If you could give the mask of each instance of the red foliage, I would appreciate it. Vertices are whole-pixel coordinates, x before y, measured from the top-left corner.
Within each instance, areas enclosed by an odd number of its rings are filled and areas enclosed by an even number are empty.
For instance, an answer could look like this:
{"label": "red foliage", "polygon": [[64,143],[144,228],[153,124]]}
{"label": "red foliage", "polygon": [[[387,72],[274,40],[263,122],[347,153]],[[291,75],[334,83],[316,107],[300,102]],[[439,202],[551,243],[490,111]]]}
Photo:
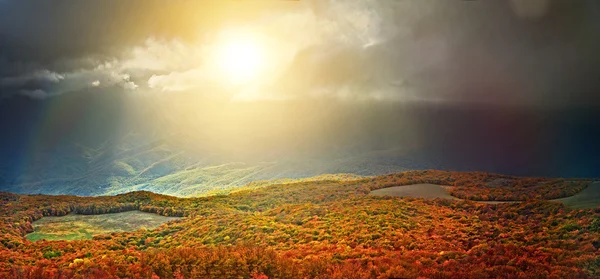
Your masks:
{"label": "red foliage", "polygon": [[[459,187],[475,184],[480,188],[491,187],[480,184],[508,177],[486,174],[424,171],[398,174],[351,182],[312,182],[278,185],[222,196],[182,199],[143,192],[137,192],[111,197],[85,197],[0,194],[0,278],[299,278],[600,278],[600,210],[574,210],[557,203],[538,201],[490,205],[464,201],[366,196],[364,190],[405,183],[453,183]],[[166,224],[155,230],[116,233],[95,236],[93,240],[29,242],[23,236],[32,230],[31,222],[44,216],[65,214],[72,212],[95,214],[135,209],[167,215],[181,215],[187,217]],[[532,181],[545,182],[554,180],[518,178],[522,189],[537,189]],[[509,195],[520,192],[506,190]]]}
{"label": "red foliage", "polygon": [[464,199],[483,201],[519,201],[540,199],[547,200],[571,196],[586,188],[592,181],[588,179],[539,178],[520,177],[479,172],[453,172],[433,170],[411,171],[372,178],[360,189],[364,194],[372,190],[390,187],[425,183],[443,185],[447,187],[451,195]]}

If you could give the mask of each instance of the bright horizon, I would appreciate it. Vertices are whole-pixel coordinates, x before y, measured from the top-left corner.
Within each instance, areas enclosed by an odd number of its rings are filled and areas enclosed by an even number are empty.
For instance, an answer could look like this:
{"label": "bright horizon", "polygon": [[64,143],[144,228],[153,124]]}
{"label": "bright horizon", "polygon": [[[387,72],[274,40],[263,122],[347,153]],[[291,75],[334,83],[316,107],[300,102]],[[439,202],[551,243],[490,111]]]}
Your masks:
{"label": "bright horizon", "polygon": [[[0,130],[5,136],[0,138],[0,182],[18,190],[60,192],[60,180],[79,186],[79,175],[92,178],[92,186],[85,186],[85,194],[131,189],[164,176],[177,182],[206,185],[215,182],[234,186],[256,180],[286,177],[302,177],[341,172],[365,175],[376,175],[412,169],[476,170],[518,175],[565,176],[600,176],[593,162],[600,152],[595,142],[600,104],[597,79],[600,43],[597,27],[598,10],[593,2],[583,1],[572,4],[542,0],[478,1],[383,1],[361,0],[339,1],[182,1],[167,5],[161,1],[107,1],[68,3],[0,1]],[[211,176],[205,180],[180,179],[174,174],[191,169],[204,172],[197,177]],[[214,176],[212,170],[227,169]],[[58,185],[44,186],[47,180]]]}

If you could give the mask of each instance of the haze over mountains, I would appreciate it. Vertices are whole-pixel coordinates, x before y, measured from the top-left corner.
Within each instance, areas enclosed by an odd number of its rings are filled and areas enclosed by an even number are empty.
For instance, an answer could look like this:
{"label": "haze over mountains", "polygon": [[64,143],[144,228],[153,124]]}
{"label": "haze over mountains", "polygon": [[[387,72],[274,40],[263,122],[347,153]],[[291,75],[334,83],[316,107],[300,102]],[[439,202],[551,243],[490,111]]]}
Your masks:
{"label": "haze over mountains", "polygon": [[[1,129],[12,135],[1,138],[1,173],[2,190],[21,193],[101,195],[143,190],[180,196],[198,195],[238,187],[253,181],[280,178],[302,178],[331,173],[349,173],[366,176],[418,169],[473,170],[534,176],[600,177],[596,164],[599,152],[594,135],[598,133],[598,113],[592,109],[537,109],[508,106],[456,106],[425,103],[370,103],[294,102],[292,110],[289,103],[276,102],[256,104],[212,101],[198,102],[195,96],[186,94],[153,97],[103,92],[67,95],[42,103],[20,98],[0,103]],[[17,119],[9,117],[15,110],[33,108],[40,113]],[[77,108],[63,111],[63,107]]]}
{"label": "haze over mountains", "polygon": [[597,1],[382,1],[360,0],[337,1],[182,1],[167,5],[162,1],[106,1],[90,2],[0,1],[0,192],[99,195],[141,190],[184,196],[237,187],[251,181],[276,178],[302,178],[328,173],[374,175],[414,169],[472,170],[531,176],[599,177],[600,133],[599,65],[600,33],[597,28],[600,11]]}

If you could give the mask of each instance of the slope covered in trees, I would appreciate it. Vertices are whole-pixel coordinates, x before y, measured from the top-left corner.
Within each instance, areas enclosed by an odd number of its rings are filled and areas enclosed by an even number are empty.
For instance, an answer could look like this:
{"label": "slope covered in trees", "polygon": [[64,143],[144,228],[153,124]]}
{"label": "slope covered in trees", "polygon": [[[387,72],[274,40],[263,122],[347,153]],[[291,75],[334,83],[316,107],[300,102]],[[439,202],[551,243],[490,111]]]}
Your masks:
{"label": "slope covered in trees", "polygon": [[[2,194],[0,238],[0,278],[419,278],[599,278],[600,271],[600,209],[575,210],[558,203],[529,199],[522,203],[488,204],[440,199],[422,199],[391,197],[378,197],[367,195],[369,189],[390,185],[409,178],[416,183],[435,183],[463,181],[486,181],[487,174],[426,171],[408,173],[351,181],[320,181],[273,185],[224,195],[184,199],[143,192],[135,192],[111,197],[31,196]],[[134,209],[170,216],[186,216],[181,219],[167,223],[157,229],[96,235],[93,240],[30,242],[23,237],[31,228],[31,221],[49,215],[62,215],[72,212],[91,214],[124,211]],[[544,196],[533,188],[528,197]]]}
{"label": "slope covered in trees", "polygon": [[471,200],[486,201],[522,201],[535,199],[548,200],[571,196],[583,190],[592,183],[592,179],[572,178],[568,179],[560,178],[521,177],[480,172],[454,172],[434,170],[425,170],[423,171],[410,171],[375,177],[363,185],[362,189],[366,192],[378,189],[396,186],[419,184],[426,183],[431,184],[444,185],[450,194],[458,198]]}

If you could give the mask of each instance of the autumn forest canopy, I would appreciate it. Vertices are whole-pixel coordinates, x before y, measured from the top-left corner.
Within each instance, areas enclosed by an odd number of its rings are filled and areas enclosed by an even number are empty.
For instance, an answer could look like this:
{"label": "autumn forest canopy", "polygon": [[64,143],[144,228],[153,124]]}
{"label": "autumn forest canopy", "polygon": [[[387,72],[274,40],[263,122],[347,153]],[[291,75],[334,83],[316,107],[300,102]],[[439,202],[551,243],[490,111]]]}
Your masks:
{"label": "autumn forest canopy", "polygon": [[[106,197],[86,197],[2,194],[2,227],[0,276],[12,278],[231,278],[240,276],[244,278],[451,278],[594,278],[598,276],[600,217],[597,211],[600,200],[587,209],[576,209],[546,198],[571,195],[594,185],[590,179],[566,179],[523,178],[483,173],[461,173],[437,171],[412,171],[373,178],[340,177],[328,180],[271,184],[246,188],[234,193],[200,198],[178,198],[145,192],[138,192]],[[153,229],[97,234],[91,240],[31,241],[24,239],[25,234],[32,232],[32,222],[46,216],[61,216],[74,213],[87,215],[120,212],[138,210],[162,215],[183,217]],[[371,190],[414,183],[436,183],[457,189],[449,193],[469,199],[488,197],[518,200],[520,193],[527,193],[521,202],[491,204],[473,201],[368,195]]]}

